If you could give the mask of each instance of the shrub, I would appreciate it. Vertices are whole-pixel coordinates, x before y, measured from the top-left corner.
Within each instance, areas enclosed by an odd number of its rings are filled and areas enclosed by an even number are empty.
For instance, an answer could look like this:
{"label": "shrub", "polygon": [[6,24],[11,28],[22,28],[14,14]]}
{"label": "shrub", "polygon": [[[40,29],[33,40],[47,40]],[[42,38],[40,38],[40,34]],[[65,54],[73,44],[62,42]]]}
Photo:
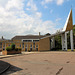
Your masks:
{"label": "shrub", "polygon": [[15,48],[15,51],[18,51],[18,48]]}
{"label": "shrub", "polygon": [[18,50],[21,50],[21,48],[18,48]]}
{"label": "shrub", "polygon": [[11,49],[14,50],[15,50],[15,44],[13,42],[11,45]]}
{"label": "shrub", "polygon": [[11,47],[7,47],[6,49],[7,51],[11,51],[12,50]]}
{"label": "shrub", "polygon": [[30,52],[30,50],[27,51]]}

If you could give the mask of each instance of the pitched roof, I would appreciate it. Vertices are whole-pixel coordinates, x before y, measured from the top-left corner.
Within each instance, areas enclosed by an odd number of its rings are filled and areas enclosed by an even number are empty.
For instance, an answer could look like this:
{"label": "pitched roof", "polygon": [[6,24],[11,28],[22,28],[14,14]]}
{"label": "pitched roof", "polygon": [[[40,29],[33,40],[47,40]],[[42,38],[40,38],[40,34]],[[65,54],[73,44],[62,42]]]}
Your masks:
{"label": "pitched roof", "polygon": [[72,9],[71,9],[66,21],[65,25],[64,26],[63,31],[69,31],[73,29],[73,22],[72,13]]}
{"label": "pitched roof", "polygon": [[41,36],[37,35],[27,35],[25,36],[16,36],[12,38],[12,40],[16,40],[27,39],[39,39],[43,37],[45,37],[45,35],[39,35]]}

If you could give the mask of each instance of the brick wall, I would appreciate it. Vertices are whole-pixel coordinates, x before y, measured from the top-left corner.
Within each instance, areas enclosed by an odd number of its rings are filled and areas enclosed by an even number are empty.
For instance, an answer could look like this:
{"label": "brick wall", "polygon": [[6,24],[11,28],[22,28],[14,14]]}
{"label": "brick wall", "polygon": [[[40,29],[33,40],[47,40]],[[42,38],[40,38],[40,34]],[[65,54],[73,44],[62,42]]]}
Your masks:
{"label": "brick wall", "polygon": [[40,39],[39,44],[39,51],[43,51],[50,50],[50,38],[48,37],[46,38]]}

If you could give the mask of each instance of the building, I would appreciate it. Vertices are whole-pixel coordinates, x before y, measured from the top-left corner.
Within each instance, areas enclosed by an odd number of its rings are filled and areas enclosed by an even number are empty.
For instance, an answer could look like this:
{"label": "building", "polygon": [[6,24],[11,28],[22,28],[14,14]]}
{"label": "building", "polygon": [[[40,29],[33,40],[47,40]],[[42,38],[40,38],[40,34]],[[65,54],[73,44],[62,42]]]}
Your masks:
{"label": "building", "polygon": [[32,35],[18,36],[13,37],[11,40],[7,40],[2,37],[2,39],[0,39],[0,50],[6,50],[6,47],[10,46],[13,42],[14,43],[16,47],[17,48],[21,47],[22,51],[47,51],[53,49],[51,48],[55,48],[55,42],[54,37],[57,35],[61,35],[62,41],[62,50],[67,50],[67,33],[70,32],[70,36],[71,50],[74,50],[73,39],[73,25],[72,12],[72,8],[69,14],[63,29],[61,30],[58,31],[60,32],[50,35],[49,33],[45,35],[40,35],[40,32],[39,35]]}
{"label": "building", "polygon": [[20,36],[16,36],[11,39],[12,40],[7,40],[2,37],[2,39],[0,39],[0,50],[6,50],[6,47],[10,46],[13,42],[14,43],[16,47],[17,48],[21,48],[23,52],[24,51],[37,51],[46,50],[50,50],[50,38],[49,37],[44,39],[41,39],[41,38],[49,36],[50,34],[49,33],[45,35],[39,35],[41,34],[37,35],[30,35]]}

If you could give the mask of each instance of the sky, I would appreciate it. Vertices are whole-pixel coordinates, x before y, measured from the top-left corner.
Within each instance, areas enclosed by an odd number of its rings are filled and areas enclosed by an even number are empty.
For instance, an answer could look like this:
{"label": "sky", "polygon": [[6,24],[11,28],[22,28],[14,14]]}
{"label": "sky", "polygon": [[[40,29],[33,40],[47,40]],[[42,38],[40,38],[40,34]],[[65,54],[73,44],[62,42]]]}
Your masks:
{"label": "sky", "polygon": [[75,24],[75,13],[74,15],[75,11],[75,0],[0,0],[0,37],[2,37],[2,36],[7,39],[11,39],[13,37],[17,35],[32,35],[30,34],[38,35],[40,31],[41,35],[45,35],[47,33],[53,34],[54,33],[58,30],[62,28],[63,28],[69,13],[72,7],[73,17],[73,24]]}

